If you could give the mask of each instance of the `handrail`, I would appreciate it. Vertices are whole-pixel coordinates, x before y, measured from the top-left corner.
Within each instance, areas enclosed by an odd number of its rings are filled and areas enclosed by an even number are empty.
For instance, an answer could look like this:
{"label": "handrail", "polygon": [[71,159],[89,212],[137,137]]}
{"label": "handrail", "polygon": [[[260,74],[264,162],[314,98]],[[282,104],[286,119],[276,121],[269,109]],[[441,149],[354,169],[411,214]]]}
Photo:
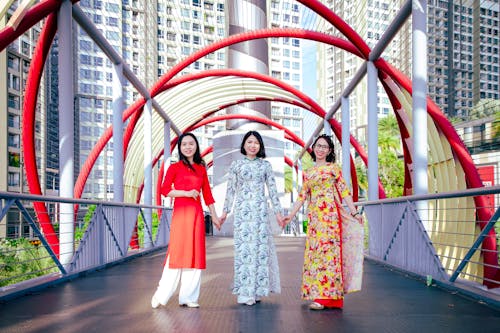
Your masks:
{"label": "handrail", "polygon": [[366,201],[355,203],[355,205],[365,206],[376,205],[384,203],[397,203],[411,201],[431,200],[436,199],[443,199],[473,196],[496,194],[500,193],[500,185],[496,185],[494,186],[477,188],[473,188],[464,190],[425,194],[405,196],[396,198],[390,198],[375,200]]}

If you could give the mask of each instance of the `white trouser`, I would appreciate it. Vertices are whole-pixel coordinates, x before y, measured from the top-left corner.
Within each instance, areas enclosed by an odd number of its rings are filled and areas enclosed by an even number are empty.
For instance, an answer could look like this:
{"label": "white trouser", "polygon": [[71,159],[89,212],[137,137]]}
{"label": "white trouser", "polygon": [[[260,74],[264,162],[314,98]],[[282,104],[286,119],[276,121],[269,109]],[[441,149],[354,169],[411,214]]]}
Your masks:
{"label": "white trouser", "polygon": [[198,302],[200,291],[201,273],[201,269],[190,269],[186,268],[180,269],[175,269],[169,268],[169,257],[168,257],[157,289],[154,296],[161,304],[166,305],[170,298],[176,290],[180,280],[181,284],[179,294],[179,304],[196,303]]}

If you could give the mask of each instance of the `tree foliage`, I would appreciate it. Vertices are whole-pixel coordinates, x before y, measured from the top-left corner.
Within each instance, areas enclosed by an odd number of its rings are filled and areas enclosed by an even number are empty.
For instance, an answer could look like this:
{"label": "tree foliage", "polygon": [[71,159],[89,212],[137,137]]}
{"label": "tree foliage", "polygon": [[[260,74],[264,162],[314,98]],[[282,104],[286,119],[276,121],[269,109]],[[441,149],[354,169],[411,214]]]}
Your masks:
{"label": "tree foliage", "polygon": [[[291,193],[293,189],[293,177],[297,177],[294,174],[295,172],[290,166],[286,165],[285,168],[284,173],[285,189],[285,193]],[[302,170],[306,170],[313,165],[313,161],[308,153],[305,153],[301,159],[302,169]]]}
{"label": "tree foliage", "polygon": [[404,162],[402,158],[401,159],[402,151],[400,133],[395,115],[390,115],[379,120],[379,135],[378,139],[379,153],[379,178],[385,190],[387,197],[398,197],[403,194],[404,184]]}
{"label": "tree foliage", "polygon": [[469,119],[472,120],[481,119],[489,117],[495,115],[500,112],[500,100],[488,99],[482,99],[470,110],[469,115]]}

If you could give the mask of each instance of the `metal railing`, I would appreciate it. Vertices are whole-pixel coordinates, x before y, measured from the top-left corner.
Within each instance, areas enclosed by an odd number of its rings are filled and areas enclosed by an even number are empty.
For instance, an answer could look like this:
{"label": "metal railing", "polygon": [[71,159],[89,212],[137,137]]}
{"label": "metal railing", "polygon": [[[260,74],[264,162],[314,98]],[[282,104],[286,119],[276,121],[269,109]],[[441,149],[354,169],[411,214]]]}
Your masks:
{"label": "metal railing", "polygon": [[[84,200],[75,200],[0,192],[0,227],[10,232],[0,237],[0,299],[24,292],[35,286],[62,280],[89,270],[93,270],[166,246],[169,240],[169,225],[171,210],[164,207]],[[500,269],[498,263],[498,247],[488,249],[481,246],[485,240],[493,238],[493,243],[499,244],[500,222],[500,209],[498,205],[500,194],[500,186],[437,194],[413,196],[357,203],[365,208],[368,229],[366,254],[368,258],[381,262],[433,283],[462,290],[496,306],[500,305]],[[79,206],[75,221],[75,233],[72,260],[64,265],[52,249],[54,244],[49,244],[38,228],[38,222],[33,202],[42,202],[49,206],[53,224],[57,227],[57,206],[63,203],[70,203]],[[491,211],[492,218],[488,221],[477,221],[474,196],[491,196],[491,206],[481,207]],[[143,213],[148,209],[161,212],[153,222],[153,229],[144,223]],[[303,234],[299,223],[295,229],[287,232],[296,235]],[[425,211],[419,210],[418,200],[427,202]],[[19,228],[10,229],[13,224],[17,224]],[[491,261],[492,253],[497,260]],[[482,222],[482,228],[477,225]]]}
{"label": "metal railing", "polygon": [[[0,298],[6,298],[39,286],[80,274],[86,271],[93,270],[167,246],[169,237],[171,210],[165,207],[86,200],[65,199],[53,197],[0,192]],[[49,243],[48,239],[54,238],[42,232],[34,203],[46,205],[50,223],[55,231],[55,239],[61,240],[68,237],[61,237],[59,230],[60,204],[72,204],[75,208],[73,245]],[[153,212],[152,223],[145,223],[145,214],[149,211]],[[63,249],[71,248],[71,253],[62,253]],[[72,258],[67,262],[60,261],[62,257]]]}
{"label": "metal railing", "polygon": [[[500,276],[499,257],[500,210],[499,203],[500,185],[463,191],[403,197],[359,203],[365,207],[366,215],[369,224],[367,257],[391,266],[420,278],[425,281],[454,289],[460,289],[469,295],[498,306],[500,305]],[[492,205],[481,209],[487,209],[491,218],[487,221],[479,221],[474,197],[485,196]],[[424,210],[414,203],[425,200]]]}

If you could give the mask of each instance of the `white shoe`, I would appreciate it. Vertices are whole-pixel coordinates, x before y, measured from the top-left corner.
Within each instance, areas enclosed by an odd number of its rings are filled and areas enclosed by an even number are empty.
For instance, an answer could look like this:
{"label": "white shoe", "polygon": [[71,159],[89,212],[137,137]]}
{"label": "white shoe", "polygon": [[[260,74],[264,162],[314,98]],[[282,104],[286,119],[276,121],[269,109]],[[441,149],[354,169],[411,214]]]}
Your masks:
{"label": "white shoe", "polygon": [[257,303],[256,302],[254,299],[251,299],[249,300],[248,301],[243,304],[245,304],[249,306],[252,306]]}
{"label": "white shoe", "polygon": [[189,303],[181,304],[179,305],[181,306],[185,306],[189,308],[198,308],[200,307],[198,303],[194,302],[187,302]]}
{"label": "white shoe", "polygon": [[153,309],[154,309],[158,308],[161,304],[159,300],[157,299],[155,295],[154,294],[151,300],[151,305]]}
{"label": "white shoe", "polygon": [[324,306],[323,305],[316,302],[313,302],[309,305],[309,309],[314,310],[323,310],[324,308]]}

